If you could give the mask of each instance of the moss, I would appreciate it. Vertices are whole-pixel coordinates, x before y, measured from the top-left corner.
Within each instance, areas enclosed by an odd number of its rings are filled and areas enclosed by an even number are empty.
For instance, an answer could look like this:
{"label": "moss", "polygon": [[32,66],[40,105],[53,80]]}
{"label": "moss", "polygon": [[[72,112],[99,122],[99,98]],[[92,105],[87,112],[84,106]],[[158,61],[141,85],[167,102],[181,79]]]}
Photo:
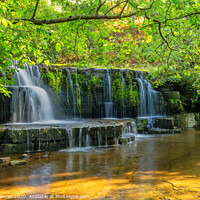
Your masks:
{"label": "moss", "polygon": [[71,73],[71,78],[73,83],[75,87],[75,92],[76,106],[79,112],[81,118],[81,92],[89,90],[88,89],[88,85],[86,81],[85,82],[85,78],[82,74],[78,74],[77,71],[77,69],[75,73]]}
{"label": "moss", "polygon": [[133,72],[127,72],[128,78],[128,84],[126,88],[126,95],[127,103],[130,107],[132,105],[138,108],[139,108],[139,94],[137,84],[138,83],[134,82],[132,76],[133,78]]}
{"label": "moss", "polygon": [[98,86],[102,83],[102,79],[101,81],[100,77],[96,76],[91,76],[90,79],[89,81],[88,79],[89,89],[95,96],[96,94],[96,90],[97,86]]}
{"label": "moss", "polygon": [[59,68],[54,68],[53,72],[52,70],[51,72],[49,68],[47,68],[47,72],[42,75],[44,80],[44,78],[46,78],[49,86],[58,94],[60,90],[61,82],[62,70]]}
{"label": "moss", "polygon": [[[134,72],[132,71],[130,71],[125,74],[127,74],[125,79],[127,82],[127,83],[124,89],[123,87],[123,83],[122,76],[121,72],[115,73],[113,78],[112,76],[112,93],[114,102],[116,103],[119,108],[120,106],[122,111],[123,111],[125,107],[131,107],[133,106],[138,108],[139,106],[139,94],[137,84],[133,79],[134,77]],[[123,112],[121,116],[123,117]]]}
{"label": "moss", "polygon": [[112,93],[114,102],[119,106],[122,107],[124,107],[124,98],[125,96],[123,88],[122,77],[121,73],[120,72],[114,75],[116,76],[113,79],[112,84],[112,88],[113,92]]}

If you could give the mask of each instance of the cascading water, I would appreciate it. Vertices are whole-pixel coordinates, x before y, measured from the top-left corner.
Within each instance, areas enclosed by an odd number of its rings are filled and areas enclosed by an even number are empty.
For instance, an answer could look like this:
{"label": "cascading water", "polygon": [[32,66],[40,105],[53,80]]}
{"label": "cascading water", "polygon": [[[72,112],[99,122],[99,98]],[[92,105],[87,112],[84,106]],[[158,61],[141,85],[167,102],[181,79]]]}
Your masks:
{"label": "cascading water", "polygon": [[138,77],[138,73],[136,73],[136,78],[139,87],[140,97],[140,106],[139,117],[160,116],[163,116],[165,113],[164,109],[164,105],[162,96],[160,92],[154,90],[150,83],[143,77],[143,73],[141,71],[141,75],[142,76]]}
{"label": "cascading water", "polygon": [[73,129],[67,129],[66,131],[67,137],[68,135],[69,147],[72,148],[75,146],[75,139],[73,133]]}
{"label": "cascading water", "polygon": [[126,115],[125,110],[124,106],[125,108],[125,100],[126,86],[125,81],[123,73],[123,70],[119,70],[121,71],[122,81],[122,88],[123,102],[123,117],[127,116]]}
{"label": "cascading water", "polygon": [[15,76],[16,82],[14,87],[13,88],[12,93],[13,91],[12,98],[11,106],[12,116],[12,121],[13,123],[20,122],[31,122],[45,120],[50,120],[54,119],[53,113],[51,105],[50,100],[47,93],[43,88],[39,87],[40,75],[39,68],[36,66],[32,66],[32,67],[27,64],[25,64],[25,68],[23,69],[17,68],[15,72]]}
{"label": "cascading water", "polygon": [[86,135],[85,146],[88,147],[90,146],[90,137],[89,133],[90,131],[90,127],[88,127],[88,130]]}
{"label": "cascading water", "polygon": [[82,128],[80,128],[79,131],[79,147],[82,147]]}
{"label": "cascading water", "polygon": [[114,103],[112,101],[112,88],[110,75],[109,70],[107,70],[106,77],[106,83],[104,84],[105,98],[105,103],[104,101],[105,109],[105,117],[108,118],[113,118],[114,116],[113,111],[114,107]]}
{"label": "cascading water", "polygon": [[73,81],[72,82],[70,71],[66,68],[67,77],[70,91],[69,95],[70,93],[70,97],[72,102],[73,111],[74,117],[75,115],[75,101],[73,100],[75,100],[74,96]]}
{"label": "cascading water", "polygon": [[155,117],[156,118],[165,116],[164,101],[161,93],[155,90],[154,89],[149,82],[145,79],[144,78],[142,71],[140,77],[138,77],[138,73],[136,73],[136,78],[139,87],[140,97],[140,103],[139,118],[146,118],[148,121],[148,125],[149,127],[153,127]]}

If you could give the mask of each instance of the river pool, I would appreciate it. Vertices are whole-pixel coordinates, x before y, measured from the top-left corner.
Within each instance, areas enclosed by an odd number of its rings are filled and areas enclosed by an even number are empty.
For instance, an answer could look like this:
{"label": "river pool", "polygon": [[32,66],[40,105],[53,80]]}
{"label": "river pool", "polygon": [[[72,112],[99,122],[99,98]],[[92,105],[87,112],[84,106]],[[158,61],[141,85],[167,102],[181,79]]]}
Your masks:
{"label": "river pool", "polygon": [[[59,152],[50,152],[49,157],[43,158],[38,154],[31,154],[27,165],[17,166],[0,167],[0,199],[95,199],[100,200],[104,199],[121,200],[125,199],[146,200],[196,200],[200,199],[200,131],[190,129],[181,134],[167,135],[136,135],[136,141],[126,145],[116,146],[93,147],[70,149]],[[0,157],[10,156],[13,159],[19,158],[20,154],[12,155],[0,155]]]}

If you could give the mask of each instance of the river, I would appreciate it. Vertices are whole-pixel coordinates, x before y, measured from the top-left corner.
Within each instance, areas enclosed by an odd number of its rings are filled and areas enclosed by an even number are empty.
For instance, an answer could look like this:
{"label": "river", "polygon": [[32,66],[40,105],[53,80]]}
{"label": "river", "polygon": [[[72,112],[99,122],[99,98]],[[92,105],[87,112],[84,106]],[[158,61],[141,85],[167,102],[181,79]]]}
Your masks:
{"label": "river", "polygon": [[[49,158],[42,158],[38,155],[34,154],[27,160],[29,164],[22,166],[0,167],[0,199],[92,199],[103,200],[101,199],[121,200],[125,199],[146,200],[196,200],[200,199],[200,131],[190,129],[181,134],[167,135],[136,135],[136,141],[128,145],[96,147],[77,149],[71,150],[67,152],[50,152]],[[20,154],[12,155],[0,155],[0,157],[10,156],[13,159],[18,158]]]}

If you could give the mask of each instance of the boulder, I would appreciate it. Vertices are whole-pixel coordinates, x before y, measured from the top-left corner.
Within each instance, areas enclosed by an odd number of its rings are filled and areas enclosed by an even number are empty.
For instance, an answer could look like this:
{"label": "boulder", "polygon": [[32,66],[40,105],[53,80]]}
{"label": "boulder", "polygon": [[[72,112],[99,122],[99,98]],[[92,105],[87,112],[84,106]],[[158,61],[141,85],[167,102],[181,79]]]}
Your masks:
{"label": "boulder", "polygon": [[154,126],[155,128],[168,129],[174,129],[174,118],[172,117],[164,117],[162,118],[155,118],[155,122]]}
{"label": "boulder", "polygon": [[40,158],[48,158],[50,156],[48,155],[44,155]]}
{"label": "boulder", "polygon": [[119,144],[127,144],[128,142],[135,141],[135,135],[132,133],[125,133],[119,140]]}
{"label": "boulder", "polygon": [[11,167],[12,166],[17,165],[26,165],[27,163],[27,161],[25,160],[14,160],[10,162]]}
{"label": "boulder", "polygon": [[151,134],[170,134],[181,133],[181,129],[180,128],[168,129],[153,128],[151,128],[148,133]]}
{"label": "boulder", "polygon": [[3,157],[5,158],[0,158],[0,163],[8,163],[12,160],[11,159],[10,157]]}
{"label": "boulder", "polygon": [[30,158],[30,155],[26,154],[22,154],[20,157],[21,159],[25,159]]}
{"label": "boulder", "polygon": [[163,93],[162,91],[163,98],[166,104],[166,111],[167,115],[177,114],[182,112],[184,111],[180,95],[181,94],[177,91],[164,91]]}

